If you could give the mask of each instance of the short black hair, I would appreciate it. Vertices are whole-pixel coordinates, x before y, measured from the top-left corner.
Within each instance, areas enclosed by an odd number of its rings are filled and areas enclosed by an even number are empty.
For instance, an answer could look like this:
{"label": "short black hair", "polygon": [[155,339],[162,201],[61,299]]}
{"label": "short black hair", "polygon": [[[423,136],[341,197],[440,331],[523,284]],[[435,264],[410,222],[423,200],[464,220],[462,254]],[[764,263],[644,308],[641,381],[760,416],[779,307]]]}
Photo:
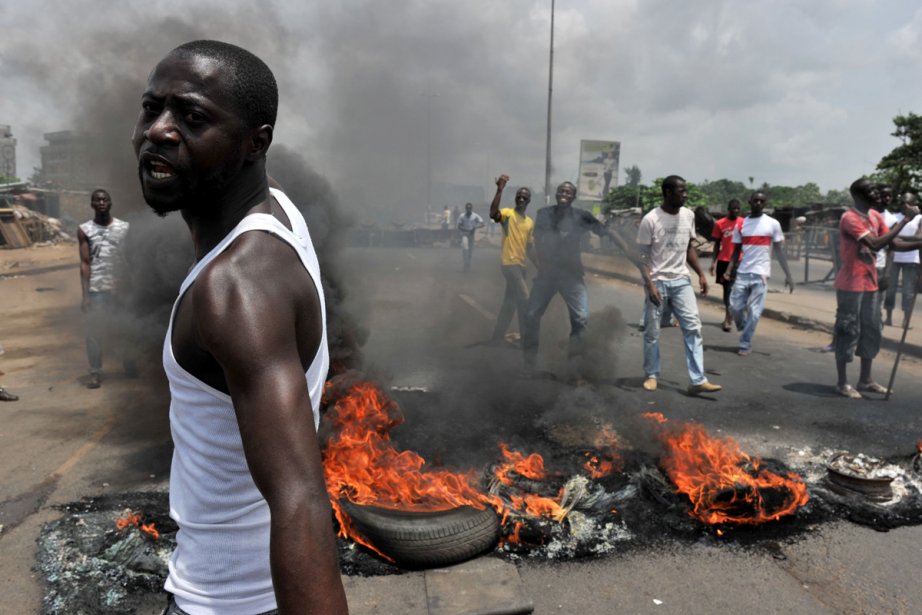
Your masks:
{"label": "short black hair", "polygon": [[741,203],[738,199],[734,198],[728,202],[728,210],[734,207],[741,208]]}
{"label": "short black hair", "polygon": [[91,201],[93,197],[93,196],[97,194],[98,193],[104,193],[111,201],[111,196],[109,192],[105,189],[101,188],[97,188],[91,192]]}
{"label": "short black hair", "polygon": [[231,82],[229,86],[231,95],[237,102],[243,120],[250,128],[268,124],[274,126],[276,121],[278,104],[278,87],[272,71],[262,60],[250,52],[237,46],[225,42],[210,40],[197,40],[180,45],[169,53],[183,56],[201,56],[221,62],[230,68]]}
{"label": "short black hair", "polygon": [[662,195],[666,194],[667,190],[672,191],[676,189],[678,182],[685,182],[685,179],[680,176],[676,175],[670,175],[663,179],[661,186]]}
{"label": "short black hair", "polygon": [[857,195],[865,196],[869,194],[870,191],[865,192],[863,189],[865,184],[871,189],[876,189],[876,185],[867,178],[865,177],[861,177],[853,182],[850,186],[849,190],[850,194],[853,198]]}

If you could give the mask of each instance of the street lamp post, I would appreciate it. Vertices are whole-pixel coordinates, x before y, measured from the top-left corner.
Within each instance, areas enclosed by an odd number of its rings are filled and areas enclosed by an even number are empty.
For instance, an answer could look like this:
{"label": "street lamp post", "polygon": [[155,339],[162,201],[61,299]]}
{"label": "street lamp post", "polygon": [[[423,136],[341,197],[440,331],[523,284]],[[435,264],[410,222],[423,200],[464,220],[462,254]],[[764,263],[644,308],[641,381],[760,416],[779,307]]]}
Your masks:
{"label": "street lamp post", "polygon": [[551,189],[550,183],[551,163],[551,122],[553,79],[554,32],[554,16],[555,0],[551,0],[550,37],[549,68],[549,79],[548,92],[547,115],[546,154],[545,183],[545,200],[547,205],[551,203],[550,199]]}

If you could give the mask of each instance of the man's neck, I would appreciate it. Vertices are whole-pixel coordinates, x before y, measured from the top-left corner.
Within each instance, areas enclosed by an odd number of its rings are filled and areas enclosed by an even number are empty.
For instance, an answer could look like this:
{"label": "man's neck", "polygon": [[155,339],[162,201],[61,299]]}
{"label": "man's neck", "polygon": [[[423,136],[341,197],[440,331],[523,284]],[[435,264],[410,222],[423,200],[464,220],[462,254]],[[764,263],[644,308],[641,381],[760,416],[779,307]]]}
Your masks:
{"label": "man's neck", "polygon": [[681,207],[680,205],[675,205],[664,202],[661,207],[666,213],[672,215],[676,215],[680,211]]}
{"label": "man's neck", "polygon": [[221,193],[207,203],[197,204],[195,209],[182,209],[182,215],[191,233],[196,261],[200,260],[224,238],[245,217],[251,213],[272,213],[267,180],[264,169],[253,174],[244,169]]}
{"label": "man's neck", "polygon": [[107,226],[111,223],[113,219],[110,212],[102,214],[97,213],[94,217],[94,222],[98,225],[103,226]]}
{"label": "man's neck", "polygon": [[867,216],[871,208],[871,204],[862,202],[857,200],[854,203],[854,209],[860,213]]}

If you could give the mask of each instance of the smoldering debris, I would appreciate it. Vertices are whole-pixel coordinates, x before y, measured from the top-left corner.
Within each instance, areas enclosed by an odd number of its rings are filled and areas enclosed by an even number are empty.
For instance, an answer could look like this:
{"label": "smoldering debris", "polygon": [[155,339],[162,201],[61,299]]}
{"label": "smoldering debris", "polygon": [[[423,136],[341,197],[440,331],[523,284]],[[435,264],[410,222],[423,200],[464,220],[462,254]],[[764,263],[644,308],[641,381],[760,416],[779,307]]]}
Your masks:
{"label": "smoldering debris", "polygon": [[168,516],[168,497],[166,493],[148,492],[90,498],[60,507],[66,514],[60,519],[46,524],[40,532],[37,569],[45,579],[46,590],[42,605],[42,615],[110,615],[135,613],[143,603],[161,591],[168,572],[167,563],[175,545],[176,526]]}

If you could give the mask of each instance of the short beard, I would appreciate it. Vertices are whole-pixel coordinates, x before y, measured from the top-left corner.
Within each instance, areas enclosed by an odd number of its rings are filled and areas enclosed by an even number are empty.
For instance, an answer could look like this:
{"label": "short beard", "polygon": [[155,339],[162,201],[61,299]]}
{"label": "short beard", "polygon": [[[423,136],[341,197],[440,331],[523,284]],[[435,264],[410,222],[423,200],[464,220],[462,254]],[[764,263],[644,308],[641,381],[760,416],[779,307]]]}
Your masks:
{"label": "short beard", "polygon": [[[159,200],[152,195],[148,195],[143,189],[143,181],[141,181],[142,190],[146,202],[158,217],[164,218],[169,213],[177,211],[186,211],[195,216],[200,210],[211,209],[207,206],[221,195],[238,172],[230,167],[224,167],[199,181],[189,181],[181,176],[178,178],[179,186],[178,194],[174,198],[167,200]],[[140,182],[143,171],[139,165],[139,180]]]}

